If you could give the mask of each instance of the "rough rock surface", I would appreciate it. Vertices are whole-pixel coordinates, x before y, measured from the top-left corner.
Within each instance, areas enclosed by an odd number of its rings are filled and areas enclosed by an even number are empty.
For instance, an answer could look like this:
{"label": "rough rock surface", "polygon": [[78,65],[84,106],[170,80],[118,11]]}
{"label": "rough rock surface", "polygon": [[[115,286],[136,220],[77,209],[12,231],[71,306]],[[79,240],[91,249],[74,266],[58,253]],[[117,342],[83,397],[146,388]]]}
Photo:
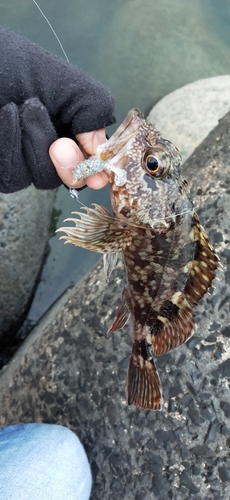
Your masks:
{"label": "rough rock surface", "polygon": [[12,194],[5,195],[0,192],[0,305],[0,341],[4,342],[12,336],[15,332],[28,307],[41,266],[43,258],[45,247],[47,243],[50,221],[50,215],[52,208],[54,197],[54,192],[37,191],[34,187],[29,187],[28,189]]}
{"label": "rough rock surface", "polygon": [[155,125],[160,131],[178,147],[185,161],[194,150],[205,138],[214,127],[218,124],[218,120],[224,116],[230,109],[230,75],[223,75],[196,81],[182,87],[167,95],[156,104],[151,111],[148,116],[149,121]]}
{"label": "rough rock surface", "polygon": [[38,421],[62,424],[71,428],[79,435],[86,449],[92,468],[94,481],[92,499],[99,500],[123,499],[128,500],[217,500],[230,498],[230,388],[230,341],[229,318],[230,283],[230,252],[229,245],[230,223],[229,215],[230,193],[230,112],[194,153],[184,166],[184,173],[200,201],[199,212],[212,241],[219,253],[224,269],[220,272],[210,295],[206,295],[196,310],[197,333],[185,345],[157,359],[157,363],[165,395],[165,404],[162,412],[145,411],[125,404],[124,389],[131,344],[129,326],[114,334],[109,340],[105,338],[104,333],[112,318],[122,290],[123,272],[120,264],[108,286],[105,282],[101,263],[77,286],[61,299],[35,329],[0,377],[0,425]]}

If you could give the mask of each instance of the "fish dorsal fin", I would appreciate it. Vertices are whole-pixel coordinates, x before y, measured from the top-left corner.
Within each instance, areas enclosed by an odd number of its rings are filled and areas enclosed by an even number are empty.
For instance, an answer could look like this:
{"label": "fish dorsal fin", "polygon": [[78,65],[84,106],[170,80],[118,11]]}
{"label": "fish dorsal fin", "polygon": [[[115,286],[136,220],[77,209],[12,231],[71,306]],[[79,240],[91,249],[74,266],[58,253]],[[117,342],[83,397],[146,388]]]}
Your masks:
{"label": "fish dorsal fin", "polygon": [[127,287],[125,286],[123,290],[121,300],[118,306],[115,317],[112,324],[107,333],[107,335],[109,335],[114,332],[118,330],[124,326],[128,320],[130,316],[129,297]]}
{"label": "fish dorsal fin", "polygon": [[213,280],[215,277],[215,272],[220,266],[219,259],[215,252],[214,248],[212,247],[204,230],[199,221],[198,217],[195,212],[193,216],[194,227],[193,225],[192,237],[197,244],[194,259],[185,266],[184,271],[189,273],[190,276],[188,280],[184,291],[188,301],[192,304],[196,304],[203,296],[211,285]]}
{"label": "fish dorsal fin", "polygon": [[57,230],[57,232],[63,231],[67,235],[60,238],[66,240],[65,243],[71,243],[77,246],[101,253],[115,253],[120,251],[130,245],[133,237],[133,231],[131,232],[132,226],[127,224],[127,222],[116,218],[110,215],[109,211],[105,208],[94,203],[95,208],[82,207],[87,213],[77,212],[72,212],[80,218],[68,218],[63,222],[70,221],[75,223],[75,227],[62,227]]}

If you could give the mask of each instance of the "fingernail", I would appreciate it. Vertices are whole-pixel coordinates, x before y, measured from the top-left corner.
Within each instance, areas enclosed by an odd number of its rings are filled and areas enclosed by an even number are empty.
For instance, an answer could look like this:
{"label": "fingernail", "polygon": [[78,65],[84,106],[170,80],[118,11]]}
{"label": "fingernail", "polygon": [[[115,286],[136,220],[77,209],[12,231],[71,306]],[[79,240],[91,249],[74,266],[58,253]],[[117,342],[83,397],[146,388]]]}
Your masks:
{"label": "fingernail", "polygon": [[61,150],[60,147],[55,149],[55,147],[52,154],[52,155],[55,161],[61,168],[66,169],[74,168],[78,163],[80,160],[80,154],[79,156],[76,150],[73,146],[69,145],[68,148]]}

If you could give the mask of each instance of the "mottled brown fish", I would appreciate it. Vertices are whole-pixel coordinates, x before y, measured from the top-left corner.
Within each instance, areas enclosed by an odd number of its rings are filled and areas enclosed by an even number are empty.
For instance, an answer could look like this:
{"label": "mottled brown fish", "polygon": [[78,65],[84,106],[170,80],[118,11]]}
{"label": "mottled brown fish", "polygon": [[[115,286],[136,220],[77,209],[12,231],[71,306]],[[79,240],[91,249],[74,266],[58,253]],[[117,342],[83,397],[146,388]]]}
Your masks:
{"label": "mottled brown fish", "polygon": [[153,359],[153,355],[159,356],[181,345],[192,335],[194,327],[193,307],[206,292],[211,285],[218,265],[218,259],[203,229],[188,197],[188,186],[181,174],[181,156],[176,147],[162,136],[151,124],[147,123],[140,111],[135,108],[129,112],[124,121],[108,141],[99,148],[95,158],[108,162],[112,166],[126,171],[126,182],[122,185],[117,185],[114,172],[110,170],[111,194],[111,201],[114,213],[113,217],[104,207],[94,204],[95,208],[85,208],[86,213],[75,212],[80,218],[66,219],[75,223],[75,227],[64,227],[59,229],[68,235],[61,237],[68,242],[95,251],[105,253],[105,266],[108,276],[115,264],[117,253],[121,252],[123,256],[127,280],[117,312],[109,333],[113,332],[121,328],[131,315],[133,342],[127,384],[127,402],[143,408],[161,410],[163,403],[163,398],[160,380]]}

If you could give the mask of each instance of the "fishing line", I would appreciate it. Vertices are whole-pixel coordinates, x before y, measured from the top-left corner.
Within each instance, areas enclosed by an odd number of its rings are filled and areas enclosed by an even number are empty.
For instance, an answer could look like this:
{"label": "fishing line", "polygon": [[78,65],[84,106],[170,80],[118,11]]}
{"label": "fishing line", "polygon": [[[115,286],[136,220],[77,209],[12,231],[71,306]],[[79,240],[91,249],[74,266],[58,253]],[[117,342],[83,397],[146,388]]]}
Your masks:
{"label": "fishing line", "polygon": [[69,63],[69,61],[68,57],[60,40],[52,25],[47,17],[44,13],[41,8],[36,1],[37,0],[32,0],[32,1],[35,5],[47,23],[54,35],[62,51],[67,62]]}
{"label": "fishing line", "polygon": [[[67,62],[69,63],[69,59],[60,40],[51,23],[39,5],[36,1],[37,0],[32,0],[32,1],[35,5],[46,22],[50,28],[56,39],[57,40],[60,47]],[[79,196],[78,190],[69,188],[68,186],[65,186],[68,190],[71,197],[76,200],[80,204],[84,207],[87,208],[85,204],[84,204],[80,201],[78,196]]]}
{"label": "fishing line", "polygon": [[[69,59],[60,40],[51,23],[39,5],[36,0],[32,0],[32,1],[35,5],[46,22],[50,28],[57,41],[66,60],[69,64]],[[75,199],[80,205],[87,209],[87,206],[79,200],[77,190],[72,189],[74,190],[69,189],[69,193],[71,197]],[[157,222],[162,223],[165,219],[169,220],[176,216],[170,216],[170,215],[164,218],[155,220]],[[191,212],[191,210],[187,210],[189,211],[184,211],[179,214],[175,214],[177,216],[184,215],[187,213]],[[198,204],[193,208],[198,208],[199,204]],[[111,220],[113,217],[113,220],[117,218],[111,216]]]}

